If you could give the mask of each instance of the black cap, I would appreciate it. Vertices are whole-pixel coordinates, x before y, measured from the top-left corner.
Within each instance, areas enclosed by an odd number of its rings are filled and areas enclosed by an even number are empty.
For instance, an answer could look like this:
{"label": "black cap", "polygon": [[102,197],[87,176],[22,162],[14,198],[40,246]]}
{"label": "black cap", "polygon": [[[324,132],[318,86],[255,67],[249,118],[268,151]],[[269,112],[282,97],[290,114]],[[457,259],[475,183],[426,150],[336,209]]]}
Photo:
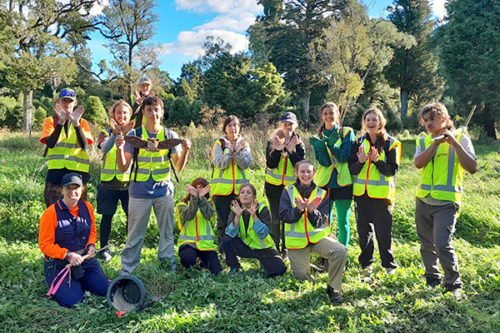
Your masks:
{"label": "black cap", "polygon": [[71,173],[64,175],[61,182],[61,186],[64,187],[71,185],[74,185],[83,186],[83,182],[81,177],[79,174],[75,173]]}
{"label": "black cap", "polygon": [[290,122],[294,124],[297,124],[297,118],[295,114],[291,112],[287,112],[283,114],[280,120],[280,122]]}

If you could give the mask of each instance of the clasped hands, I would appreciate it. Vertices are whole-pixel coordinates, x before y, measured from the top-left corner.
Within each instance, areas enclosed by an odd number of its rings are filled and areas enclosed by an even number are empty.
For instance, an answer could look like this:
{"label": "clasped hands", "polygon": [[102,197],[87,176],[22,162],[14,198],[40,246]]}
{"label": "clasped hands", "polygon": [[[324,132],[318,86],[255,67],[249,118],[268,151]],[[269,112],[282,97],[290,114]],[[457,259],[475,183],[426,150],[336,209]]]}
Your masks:
{"label": "clasped hands", "polygon": [[363,164],[364,163],[369,159],[374,163],[378,161],[380,157],[380,155],[377,149],[373,146],[372,146],[369,151],[367,155],[366,153],[364,144],[363,146],[362,144],[358,149],[357,155],[358,159],[359,162]]}
{"label": "clasped hands", "polygon": [[307,209],[308,211],[312,212],[317,209],[321,202],[321,198],[320,197],[316,197],[312,200],[307,199],[303,199],[299,197],[295,197],[295,203],[297,208],[302,212]]}
{"label": "clasped hands", "polygon": [[66,112],[60,104],[56,103],[55,108],[55,113],[57,114],[58,118],[58,124],[63,125],[68,120],[70,120],[74,127],[78,127],[80,124],[80,120],[85,110],[83,106],[81,105],[76,108],[77,109],[72,112]]}
{"label": "clasped hands", "polygon": [[230,151],[228,152],[233,152],[237,153],[244,149],[246,147],[246,143],[243,139],[238,139],[234,145],[228,140],[225,140],[225,149],[227,149]]}

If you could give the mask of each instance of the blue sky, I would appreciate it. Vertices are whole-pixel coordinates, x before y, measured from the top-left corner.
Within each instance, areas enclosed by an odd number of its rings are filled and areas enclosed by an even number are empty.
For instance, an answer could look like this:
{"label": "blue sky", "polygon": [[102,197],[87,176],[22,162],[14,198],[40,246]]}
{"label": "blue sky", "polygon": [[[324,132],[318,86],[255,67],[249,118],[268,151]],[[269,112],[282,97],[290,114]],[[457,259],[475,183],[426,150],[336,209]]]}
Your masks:
{"label": "blue sky", "polygon": [[[200,56],[202,51],[202,46],[207,36],[221,37],[232,45],[234,52],[248,50],[248,41],[245,30],[254,22],[256,16],[261,14],[262,8],[256,4],[256,0],[158,0],[159,6],[158,10],[159,20],[156,26],[155,36],[152,41],[159,52],[160,69],[167,71],[173,79],[177,79],[183,64]],[[95,65],[102,59],[111,60],[108,50],[102,44],[106,41],[96,33],[91,36],[89,43]],[[380,17],[386,15],[385,8],[393,2],[389,0],[364,0],[369,9],[370,17]],[[444,13],[444,0],[430,0],[435,16],[442,17]],[[103,5],[107,5],[108,1],[103,0]]]}

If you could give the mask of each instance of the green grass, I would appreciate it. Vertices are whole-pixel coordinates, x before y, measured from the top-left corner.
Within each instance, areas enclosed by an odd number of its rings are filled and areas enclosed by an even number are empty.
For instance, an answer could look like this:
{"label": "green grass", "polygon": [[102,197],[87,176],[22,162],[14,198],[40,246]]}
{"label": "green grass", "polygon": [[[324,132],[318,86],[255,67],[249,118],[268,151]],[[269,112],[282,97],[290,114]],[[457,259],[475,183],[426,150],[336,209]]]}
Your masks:
{"label": "green grass", "polygon": [[[325,292],[327,275],[315,273],[313,282],[294,280],[289,269],[283,277],[267,279],[256,261],[242,261],[244,271],[234,276],[224,274],[214,277],[206,271],[178,269],[175,273],[163,270],[156,259],[158,236],[154,218],[149,225],[141,264],[134,273],[143,281],[149,294],[166,296],[163,300],[139,312],[117,317],[104,298],[89,296],[74,309],[64,309],[43,295],[49,290],[44,280],[42,256],[37,244],[39,218],[44,209],[43,198],[44,178],[47,172],[46,161],[42,156],[43,150],[36,135],[29,139],[18,133],[0,132],[0,331],[96,331],[113,332],[117,331],[238,332],[498,332],[500,328],[500,178],[499,144],[495,142],[475,143],[479,166],[477,174],[465,176],[465,195],[454,243],[457,250],[466,297],[458,302],[440,288],[430,289],[424,285],[423,271],[414,224],[414,195],[419,173],[411,163],[415,147],[414,139],[403,139],[403,160],[397,183],[398,189],[394,217],[394,253],[399,266],[395,275],[385,276],[377,255],[374,283],[369,284],[362,281],[357,258],[359,254],[354,216],[351,215],[351,240],[349,248],[349,266],[344,277],[344,303],[340,306],[331,306]],[[194,141],[189,167],[180,174],[180,183],[176,185],[176,200],[185,195],[184,185],[199,176],[210,177],[211,171],[209,156],[211,144],[220,133],[189,127],[178,131]],[[264,144],[268,133],[253,128],[245,133],[253,150],[255,163],[250,172],[251,181],[257,185],[259,198],[264,198],[263,187]],[[114,221],[111,237],[111,249],[119,255],[125,240],[125,216],[120,208]],[[91,180],[89,186],[89,200],[95,204],[100,156],[98,152],[92,151]],[[120,259],[118,255],[102,266],[107,276],[113,278],[119,275]],[[306,142],[310,158],[311,149]]]}

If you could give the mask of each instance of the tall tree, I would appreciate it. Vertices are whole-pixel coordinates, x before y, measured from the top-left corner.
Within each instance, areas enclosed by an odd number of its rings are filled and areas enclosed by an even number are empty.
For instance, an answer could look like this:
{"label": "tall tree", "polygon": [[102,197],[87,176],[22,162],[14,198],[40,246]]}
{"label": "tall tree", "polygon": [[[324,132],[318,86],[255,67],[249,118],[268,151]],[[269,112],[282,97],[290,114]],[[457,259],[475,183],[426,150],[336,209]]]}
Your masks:
{"label": "tall tree", "polygon": [[25,0],[15,1],[1,1],[0,14],[0,25],[4,27],[4,31],[11,40],[12,44],[2,44],[1,48],[10,47],[13,53],[6,62],[6,78],[11,86],[22,90],[24,94],[23,109],[24,109],[23,130],[30,133],[32,126],[33,91],[42,87],[50,78],[58,78],[59,82],[63,81],[69,83],[76,74],[76,66],[72,57],[71,40],[80,39],[92,25],[90,21],[90,11],[97,0],[72,0],[64,1],[42,0],[33,1]]}
{"label": "tall tree", "polygon": [[268,61],[274,64],[279,72],[283,75],[285,86],[297,96],[301,97],[303,101],[304,115],[309,118],[309,106],[311,91],[321,83],[321,77],[316,68],[318,49],[324,41],[323,28],[328,25],[329,20],[338,19],[349,0],[291,0],[287,1],[279,0],[259,0],[258,3],[264,6],[264,15],[258,18],[257,22],[249,28],[250,42],[250,49],[256,58],[264,62]]}
{"label": "tall tree", "polygon": [[413,99],[421,103],[441,98],[444,82],[437,72],[438,58],[433,54],[432,43],[432,35],[434,22],[431,18],[431,8],[428,0],[397,0],[389,7],[390,13],[388,18],[395,25],[399,31],[413,36],[417,42],[412,48],[400,48],[396,49],[392,60],[386,71],[386,76],[391,86],[400,88],[401,112],[401,120],[405,119],[408,113],[408,102]]}
{"label": "tall tree", "polygon": [[457,109],[465,116],[470,109],[472,105],[478,105],[478,110],[473,119],[482,125],[488,137],[496,138],[495,122],[499,122],[500,105],[500,2],[492,0],[457,0],[447,3],[448,16],[446,18],[447,23],[438,30],[438,50],[443,74],[447,80],[446,93],[453,97]]}
{"label": "tall tree", "polygon": [[134,87],[134,83],[148,68],[156,66],[158,64],[156,51],[152,44],[147,42],[154,36],[154,25],[158,20],[156,0],[111,0],[110,5],[106,7],[100,20],[100,33],[110,41],[106,45],[114,58],[113,65],[126,81],[129,88],[129,96],[131,95]]}

